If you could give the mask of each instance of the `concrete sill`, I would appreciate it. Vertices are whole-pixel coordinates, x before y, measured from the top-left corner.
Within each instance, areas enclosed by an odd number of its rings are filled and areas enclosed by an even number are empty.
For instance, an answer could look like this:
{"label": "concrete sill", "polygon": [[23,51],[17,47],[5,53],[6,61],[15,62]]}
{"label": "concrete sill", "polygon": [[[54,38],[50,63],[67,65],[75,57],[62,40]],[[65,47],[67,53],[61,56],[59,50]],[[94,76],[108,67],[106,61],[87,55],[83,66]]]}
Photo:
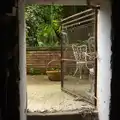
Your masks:
{"label": "concrete sill", "polygon": [[27,113],[27,120],[49,120],[47,119],[52,120],[98,120],[98,112],[96,111],[92,113],[87,113],[85,114],[77,112],[66,112],[62,113],[64,112],[52,113],[36,113],[38,112],[34,113]]}

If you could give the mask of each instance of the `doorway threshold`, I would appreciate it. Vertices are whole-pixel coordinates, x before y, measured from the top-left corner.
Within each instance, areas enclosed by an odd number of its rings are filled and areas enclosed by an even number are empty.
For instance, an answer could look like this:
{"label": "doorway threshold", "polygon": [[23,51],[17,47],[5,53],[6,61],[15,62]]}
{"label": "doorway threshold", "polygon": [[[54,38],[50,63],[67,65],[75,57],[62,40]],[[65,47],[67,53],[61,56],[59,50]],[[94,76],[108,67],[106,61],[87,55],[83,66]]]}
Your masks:
{"label": "doorway threshold", "polygon": [[49,113],[36,113],[38,112],[31,113],[27,113],[27,119],[30,120],[41,120],[39,119],[45,120],[49,120],[47,119],[53,120],[57,120],[55,119],[60,120],[62,120],[60,119],[65,120],[79,120],[77,119],[82,120],[98,120],[98,112],[96,111],[91,112],[93,113],[88,112],[84,113],[85,112],[73,111],[65,111],[67,112],[63,112]]}
{"label": "doorway threshold", "polygon": [[36,115],[43,116],[48,116],[61,115],[76,115],[83,114],[81,115],[85,114],[83,115],[92,114],[97,114],[98,113],[97,110],[91,111],[93,112],[88,111],[84,112],[86,111],[81,111],[75,110],[77,111],[66,111],[62,112],[58,111],[60,112],[50,113],[45,113],[33,112],[29,113],[28,111],[27,115],[31,116],[35,115],[36,117]]}

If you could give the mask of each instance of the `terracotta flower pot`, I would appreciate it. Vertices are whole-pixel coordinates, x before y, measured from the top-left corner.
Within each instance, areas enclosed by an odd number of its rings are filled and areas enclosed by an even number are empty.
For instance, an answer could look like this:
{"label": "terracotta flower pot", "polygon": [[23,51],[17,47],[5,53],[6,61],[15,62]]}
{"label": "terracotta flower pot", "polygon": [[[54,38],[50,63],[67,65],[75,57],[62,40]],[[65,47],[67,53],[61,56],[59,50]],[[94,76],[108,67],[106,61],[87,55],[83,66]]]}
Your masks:
{"label": "terracotta flower pot", "polygon": [[48,75],[48,79],[52,81],[60,81],[61,79],[61,71],[54,70],[52,71],[46,71],[47,75]]}

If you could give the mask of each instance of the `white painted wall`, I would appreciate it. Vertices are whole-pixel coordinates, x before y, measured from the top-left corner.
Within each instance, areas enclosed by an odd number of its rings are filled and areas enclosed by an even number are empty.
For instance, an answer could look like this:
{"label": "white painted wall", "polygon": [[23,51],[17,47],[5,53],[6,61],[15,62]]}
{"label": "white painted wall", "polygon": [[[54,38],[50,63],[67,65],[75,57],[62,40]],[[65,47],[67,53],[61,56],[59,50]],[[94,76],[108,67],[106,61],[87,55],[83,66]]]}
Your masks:
{"label": "white painted wall", "polygon": [[19,5],[19,49],[20,59],[19,57],[20,64],[19,62],[20,70],[20,120],[26,120],[26,111],[25,111],[27,106],[26,105],[26,41],[25,28],[24,13],[24,1],[22,0],[20,0]]}
{"label": "white painted wall", "polygon": [[111,14],[110,3],[106,0],[106,2],[104,1],[102,2],[100,6],[101,6],[100,11],[98,13],[98,55],[100,59],[99,61],[98,59],[98,66],[97,87],[97,94],[98,100],[97,104],[99,115],[99,119],[102,120],[109,120],[109,111],[110,95],[110,90],[111,74],[110,62],[111,58],[111,42],[110,38],[111,28]]}

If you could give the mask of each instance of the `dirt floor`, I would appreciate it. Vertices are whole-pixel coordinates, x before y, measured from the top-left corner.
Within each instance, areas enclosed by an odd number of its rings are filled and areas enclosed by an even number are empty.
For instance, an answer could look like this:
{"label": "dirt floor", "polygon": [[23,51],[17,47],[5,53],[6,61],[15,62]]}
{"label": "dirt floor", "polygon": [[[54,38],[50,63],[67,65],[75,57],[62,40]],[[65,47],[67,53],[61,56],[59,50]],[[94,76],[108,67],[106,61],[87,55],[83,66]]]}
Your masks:
{"label": "dirt floor", "polygon": [[[76,100],[77,99],[71,96],[66,93],[62,92],[60,86],[60,82],[56,82],[50,81],[48,80],[47,76],[42,75],[38,75],[36,76],[27,76],[27,85],[28,103],[28,111],[31,112],[49,113],[51,112],[53,113],[57,112],[76,111],[80,111],[85,109],[92,110],[95,108],[89,104],[88,103],[84,101]],[[89,86],[85,85],[85,89],[86,88]],[[70,89],[70,86],[67,88]],[[78,87],[80,88],[80,86]],[[80,89],[78,90],[80,91]],[[82,87],[81,88],[82,90]]]}

